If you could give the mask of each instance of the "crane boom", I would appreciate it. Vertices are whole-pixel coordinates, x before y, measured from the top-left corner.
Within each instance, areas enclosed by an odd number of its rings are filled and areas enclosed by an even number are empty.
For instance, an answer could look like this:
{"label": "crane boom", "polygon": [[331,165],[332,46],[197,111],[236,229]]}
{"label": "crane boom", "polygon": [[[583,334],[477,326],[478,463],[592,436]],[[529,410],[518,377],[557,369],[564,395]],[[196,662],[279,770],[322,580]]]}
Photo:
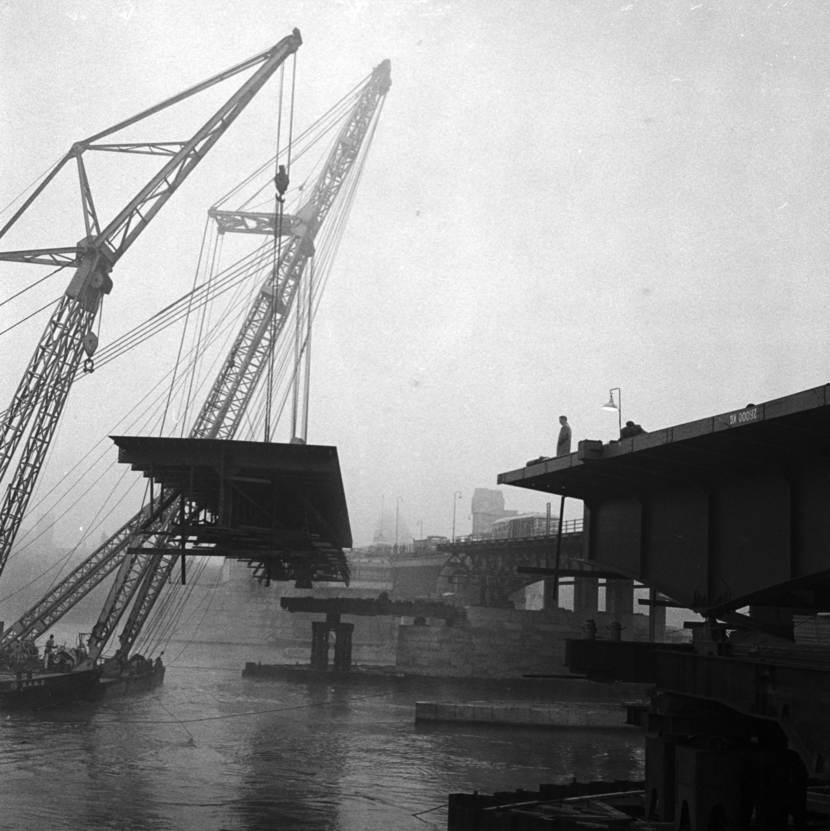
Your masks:
{"label": "crane boom", "polygon": [[[90,359],[98,344],[92,326],[104,295],[112,289],[111,268],[279,66],[297,50],[302,41],[298,29],[265,52],[83,142],[78,142],[0,231],[1,238],[71,157],[77,160],[87,237],[75,247],[75,272],[64,295],[56,307],[0,426],[0,481],[6,475],[12,459],[27,429],[30,433],[0,508],[0,575],[3,571],[51,440],[85,351]],[[87,149],[96,149],[95,141],[258,63],[262,64],[179,150],[165,146],[159,152],[172,157],[102,230],[100,226],[81,157]],[[42,263],[51,250],[0,252],[0,259]],[[51,249],[53,257],[67,249]],[[97,149],[119,149],[117,145]],[[149,153],[155,145],[146,144]]]}
{"label": "crane boom", "polygon": [[315,237],[357,156],[376,111],[391,86],[391,63],[386,59],[373,71],[336,140],[309,199],[296,214],[292,227],[293,236],[283,254],[275,290],[272,275],[265,282],[206,400],[193,429],[193,437],[232,438],[239,423],[238,411],[244,410],[259,380],[271,343],[272,333],[278,336],[283,326],[301,274],[314,250]]}

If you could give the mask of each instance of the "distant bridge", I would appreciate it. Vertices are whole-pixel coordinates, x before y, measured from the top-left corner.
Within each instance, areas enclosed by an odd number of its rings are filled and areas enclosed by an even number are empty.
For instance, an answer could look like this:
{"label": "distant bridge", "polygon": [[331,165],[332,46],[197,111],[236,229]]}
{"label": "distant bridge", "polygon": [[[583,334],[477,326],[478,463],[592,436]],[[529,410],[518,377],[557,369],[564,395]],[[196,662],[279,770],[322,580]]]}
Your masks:
{"label": "distant bridge", "polygon": [[[555,568],[558,534],[555,530],[550,534],[498,539],[462,540],[438,545],[437,551],[449,555],[438,576],[437,587],[439,593],[453,593],[476,605],[491,606],[503,606],[508,604],[509,598],[513,593],[539,580],[539,576],[519,572],[520,568]],[[574,560],[582,555],[583,544],[582,519],[563,522],[561,545],[559,545],[560,567],[570,569],[577,565]]]}
{"label": "distant bridge", "polygon": [[[434,597],[452,595],[471,605],[508,606],[510,596],[519,590],[544,578],[543,572],[556,566],[558,527],[552,533],[521,537],[493,539],[464,539],[438,544],[436,551],[420,555],[410,555],[394,560],[391,567],[394,594],[398,596]],[[598,571],[596,566],[583,561],[583,524],[581,519],[564,521],[559,549],[559,576],[564,577],[615,577],[620,575]]]}

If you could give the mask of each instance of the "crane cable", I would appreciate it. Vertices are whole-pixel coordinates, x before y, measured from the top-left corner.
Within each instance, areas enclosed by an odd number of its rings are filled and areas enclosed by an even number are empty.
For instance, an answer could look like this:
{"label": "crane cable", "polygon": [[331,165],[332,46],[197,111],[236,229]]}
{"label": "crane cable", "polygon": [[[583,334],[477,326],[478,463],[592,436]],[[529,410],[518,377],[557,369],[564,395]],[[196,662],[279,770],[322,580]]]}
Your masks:
{"label": "crane cable", "polygon": [[63,269],[67,267],[66,265],[60,265],[52,271],[15,293],[0,302],[0,307],[4,306],[15,299],[53,276]]}
{"label": "crane cable", "polygon": [[[365,84],[365,78],[331,107],[308,128],[301,132],[293,142],[291,152],[295,160],[300,159],[340,123],[357,90]],[[149,328],[152,321],[156,321],[163,328],[176,322],[189,312],[178,311],[178,304],[190,304],[191,300],[189,292],[131,331],[138,334],[144,327]],[[208,215],[262,173],[277,157],[271,157],[212,205]],[[127,333],[98,353],[95,366],[99,368],[122,353],[110,358],[112,350],[117,345],[125,351],[132,347],[121,347],[131,333]],[[65,264],[59,266],[48,274],[0,302],[1,308],[69,266]],[[52,307],[61,297],[57,297],[0,332],[0,337],[42,312]],[[256,190],[254,195],[241,204],[239,210],[244,210],[249,204],[268,185],[266,184]],[[173,320],[163,323],[165,315],[178,314]],[[297,150],[297,143],[307,139],[309,143]],[[51,171],[51,168],[34,180],[33,185]],[[300,191],[314,173],[309,173],[304,183],[299,186]],[[24,194],[21,194],[2,210],[6,210]],[[196,293],[205,291],[205,286],[201,285],[195,289]]]}
{"label": "crane cable", "polygon": [[309,404],[310,394],[310,350],[311,346],[313,294],[314,288],[314,259],[313,255],[309,258],[308,265],[306,319],[305,358],[305,368],[304,389],[302,439],[307,442],[308,437]]}
{"label": "crane cable", "polygon": [[166,400],[159,428],[159,436],[163,435],[167,415],[176,381],[177,374],[181,358],[187,331],[187,323],[190,318],[193,298],[205,248],[210,222],[209,218],[206,218],[196,268],[194,272],[193,285],[188,295],[187,310],[185,314],[185,325],[183,326]]}
{"label": "crane cable", "polygon": [[[354,203],[354,196],[364,168],[369,145],[374,131],[367,136],[364,150],[353,169],[354,173],[349,176],[349,181],[343,193],[345,197],[338,199],[332,210],[331,220],[324,224],[318,245],[315,260],[319,261],[319,273],[323,275],[313,288],[313,308],[311,314],[313,319],[316,315],[326,285],[329,278],[334,257],[343,235],[347,219]],[[263,415],[263,401],[267,395],[267,391],[263,390],[248,409],[254,411],[253,425],[249,416],[248,421],[252,438],[258,434]],[[288,373],[287,340],[282,340],[279,344],[281,359],[273,388],[275,394],[285,378],[293,379],[293,374]],[[278,424],[285,410],[292,387],[290,380],[283,391],[279,407],[274,420]],[[297,314],[297,305],[292,303],[291,313]],[[306,349],[304,343],[300,349]]]}
{"label": "crane cable", "polygon": [[[191,364],[191,369],[186,397],[182,414],[180,435],[184,436],[184,426],[188,419],[194,382],[199,364],[198,360],[193,360]],[[207,282],[208,287],[207,292],[209,294],[209,287],[215,273],[223,238],[221,235],[213,247]],[[200,354],[207,309],[209,304],[202,304],[198,332],[196,336],[194,352],[195,357]]]}
{"label": "crane cable", "polygon": [[61,154],[48,168],[39,174],[13,198],[10,201],[0,208],[0,217],[11,209],[17,202],[23,199],[25,195],[38,186],[40,182],[52,173],[64,159],[64,154]]}
{"label": "crane cable", "polygon": [[[300,133],[294,143],[302,142],[308,139],[308,144],[300,148],[294,155],[296,160],[304,155],[328,133],[338,125],[356,92],[365,84],[366,78],[360,81],[311,125]],[[258,176],[272,161],[277,165],[277,155],[267,160],[241,182],[214,203],[210,210],[216,209]],[[34,281],[24,288],[0,302],[1,308],[69,266],[65,264],[59,266],[48,274]],[[54,305],[61,297],[57,297],[8,327],[0,331],[1,337]],[[9,209],[41,180],[50,173],[60,159],[38,176],[32,183],[0,210],[0,215]],[[240,205],[240,210],[244,210],[249,204],[268,184],[256,190],[254,195]],[[98,355],[96,364],[99,369],[102,365],[103,352]],[[188,295],[181,299],[188,299]],[[291,151],[289,147],[289,159]]]}
{"label": "crane cable", "polygon": [[272,255],[271,280],[272,280],[269,328],[269,339],[267,384],[268,396],[266,400],[265,421],[265,442],[271,442],[271,409],[272,401],[271,392],[274,376],[274,344],[277,334],[277,311],[279,307],[278,294],[280,288],[279,267],[282,260],[282,233],[283,211],[285,203],[285,195],[291,176],[291,146],[294,136],[294,98],[297,81],[297,57],[295,53],[291,66],[291,100],[289,106],[289,120],[286,165],[280,165],[280,144],[282,136],[283,84],[285,76],[284,71],[280,76],[280,92],[279,109],[277,115],[277,143],[274,161],[274,182],[276,189],[274,195],[274,237]]}
{"label": "crane cable", "polygon": [[[354,196],[364,171],[368,150],[375,133],[382,104],[373,121],[354,166],[342,199],[338,199],[330,221],[326,223],[323,242],[318,248],[322,266],[321,271],[323,276],[314,290],[314,308],[312,312],[312,318],[316,316],[324,289],[328,281],[334,256],[342,239],[347,221],[354,203]],[[276,421],[281,418],[286,406],[291,385],[285,389],[277,414]],[[294,314],[299,314],[297,304],[294,304]]]}
{"label": "crane cable", "polygon": [[189,313],[186,307],[198,309],[205,303],[212,302],[221,295],[245,281],[260,268],[260,262],[263,258],[264,246],[230,266],[220,275],[219,279],[211,281],[210,292],[205,282],[199,285],[193,295],[195,299],[193,307],[189,302],[190,292],[184,295],[119,338],[102,351],[98,365],[114,360],[180,320]]}
{"label": "crane cable", "polygon": [[[63,477],[45,494],[41,497],[34,507],[39,509],[62,485],[66,492],[58,495],[51,505],[47,505],[43,510],[49,513],[67,498],[70,491],[75,497],[74,501],[45,529],[33,539],[29,539],[31,532],[22,536],[20,540],[24,545],[18,545],[12,557],[18,556],[34,543],[39,536],[51,528],[86,496],[92,486],[80,491],[81,484],[85,478],[102,460],[111,451],[105,438],[101,438],[82,455],[87,461],[97,448],[103,448],[99,454],[82,470],[77,471],[75,478],[71,480]],[[113,433],[121,429],[131,432],[137,429],[146,432],[152,413],[157,412],[163,398],[163,391],[155,393],[163,385],[168,374],[160,379],[107,433]],[[211,340],[218,340],[239,322],[239,318],[245,311],[246,299],[240,295],[229,305],[225,326],[211,333]],[[125,427],[120,426],[137,410],[141,402],[146,402],[145,408]],[[97,530],[98,525],[87,523],[87,535]],[[235,305],[239,312],[233,317],[230,312]],[[119,499],[116,508],[130,490],[128,489]],[[178,381],[180,387],[183,383],[183,375]],[[196,360],[190,352],[188,360]],[[109,470],[115,465],[114,461],[108,466]],[[78,548],[77,544],[70,555]],[[100,480],[98,476],[93,484]]]}
{"label": "crane cable", "polygon": [[[351,105],[351,99],[355,97],[357,91],[363,87],[370,76],[367,75],[342,97],[339,101],[334,104],[310,126],[297,135],[295,144],[299,143],[312,136],[313,131],[319,127],[321,132],[315,137],[311,138],[307,147],[295,153],[295,159],[299,158],[336,126],[340,122]],[[275,157],[271,157],[264,162],[250,174],[233,188],[221,197],[213,204],[212,209],[217,209],[265,171],[273,161],[275,165],[275,170],[279,170]],[[244,210],[251,207],[251,200],[264,191],[271,180],[266,180],[265,184],[258,188],[253,195],[239,206],[239,210]]]}
{"label": "crane cable", "polygon": [[42,312],[50,308],[55,306],[60,299],[60,297],[54,298],[36,310],[0,332],[0,337],[6,334]]}
{"label": "crane cable", "polygon": [[[125,354],[186,316],[187,311],[182,308],[189,303],[190,293],[187,293],[157,313],[127,332],[100,351],[97,355],[96,366],[100,368]],[[203,283],[196,289],[196,309],[206,302],[213,302],[216,298],[247,281],[250,276],[260,270],[263,253],[268,245],[264,245],[250,255],[229,267],[222,278],[214,282],[210,293]],[[76,380],[84,377],[85,373],[79,368]],[[0,414],[0,422],[5,415],[4,410]]]}
{"label": "crane cable", "polygon": [[[284,64],[280,78],[280,90],[278,111],[274,179],[275,188],[274,205],[274,213],[275,221],[272,254],[271,276],[272,284],[271,291],[269,327],[269,337],[272,343],[275,336],[276,327],[277,293],[279,285],[278,272],[281,255],[281,246],[283,211],[281,209],[284,203],[285,194],[290,176],[290,166],[288,171],[279,164],[282,122],[284,78]],[[271,401],[270,396],[266,403],[266,414],[264,434],[264,442],[270,442],[270,427]],[[272,382],[274,368],[273,349],[269,349],[267,375],[267,382],[269,390]]]}
{"label": "crane cable", "polygon": [[[276,316],[278,305],[277,299],[279,288],[279,267],[281,260],[283,207],[288,181],[281,183],[279,180],[281,173],[285,172],[285,178],[290,181],[290,166],[287,172],[284,167],[280,171],[279,157],[282,124],[284,72],[280,79],[280,94],[277,124],[276,151],[275,156],[275,201],[274,206],[275,222],[274,235],[272,245],[272,258],[271,277],[272,283],[269,326],[269,346],[267,380],[269,388],[273,378],[274,364],[273,344],[276,330]],[[264,437],[264,442],[269,442],[271,438],[270,422],[271,410],[271,400],[269,396],[267,403]]]}

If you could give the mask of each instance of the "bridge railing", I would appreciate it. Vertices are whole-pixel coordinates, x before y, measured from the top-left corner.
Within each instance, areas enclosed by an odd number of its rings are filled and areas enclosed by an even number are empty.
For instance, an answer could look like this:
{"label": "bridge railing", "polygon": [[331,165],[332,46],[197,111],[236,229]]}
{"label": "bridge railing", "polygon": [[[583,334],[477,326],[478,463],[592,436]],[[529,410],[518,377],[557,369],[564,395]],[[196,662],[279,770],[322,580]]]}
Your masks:
{"label": "bridge railing", "polygon": [[[430,547],[417,547],[412,543],[387,546],[380,560],[365,564],[369,566],[380,566],[387,567],[397,559],[407,558],[430,557],[438,553],[438,547],[442,549],[450,545],[462,545],[474,543],[483,544],[497,542],[505,542],[546,538],[554,538],[558,535],[559,525],[557,518],[552,516],[549,529],[541,522],[534,533],[508,536],[456,536],[455,540],[445,539]],[[573,519],[564,520],[562,526],[562,536],[582,533],[583,529],[583,517]]]}
{"label": "bridge railing", "polygon": [[[552,517],[549,529],[540,527],[536,533],[507,536],[476,536],[470,535],[463,537],[457,537],[452,544],[449,540],[442,545],[481,543],[505,542],[545,538],[557,538],[559,530],[558,519]],[[582,533],[584,525],[582,517],[574,519],[564,520],[562,524],[562,533],[563,537],[567,535]]]}

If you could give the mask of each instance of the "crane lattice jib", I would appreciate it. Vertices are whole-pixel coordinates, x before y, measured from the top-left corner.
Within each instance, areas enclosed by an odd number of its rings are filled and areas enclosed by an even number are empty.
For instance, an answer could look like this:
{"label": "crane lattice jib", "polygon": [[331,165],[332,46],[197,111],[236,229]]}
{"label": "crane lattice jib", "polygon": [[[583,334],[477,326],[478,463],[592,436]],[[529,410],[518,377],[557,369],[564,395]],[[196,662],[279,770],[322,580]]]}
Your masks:
{"label": "crane lattice jib", "polygon": [[143,553],[130,546],[121,561],[117,573],[101,611],[88,639],[89,656],[94,660],[100,655],[125,607],[137,593],[140,587],[150,579],[160,554],[159,549],[166,547],[168,538],[167,531],[174,518],[178,507],[176,490],[172,489],[164,489],[161,499],[164,505],[157,518],[129,540],[128,545],[139,538],[149,553]]}
{"label": "crane lattice jib", "polygon": [[41,340],[6,413],[0,447],[0,478],[8,468],[11,459],[24,435],[27,424],[32,424],[19,464],[0,504],[0,573],[3,570],[55,429],[73,378],[77,372],[84,349],[82,332],[88,331],[91,314],[65,296],[60,302]]}
{"label": "crane lattice jib", "polygon": [[[268,352],[261,350],[264,342],[270,350],[273,331],[279,328],[287,309],[278,310],[276,328],[270,325],[273,279],[268,275],[191,432],[191,437],[225,437],[225,423],[229,436],[235,433],[247,403],[261,374]],[[15,638],[40,636],[106,576],[120,566],[126,550],[136,545],[136,534],[149,528],[135,517],[71,574],[42,601],[10,628]],[[343,167],[353,162],[376,110],[390,86],[388,61],[384,61],[374,72],[357,102],[329,158],[329,164],[336,164],[340,170],[338,176],[325,168],[309,201],[322,207],[314,231],[318,228],[347,172]],[[136,575],[145,575],[147,563],[156,564],[147,592],[137,599],[120,641],[126,652],[134,642],[177,560],[174,555],[142,554],[136,553],[129,556],[130,574],[123,579],[118,601],[112,603],[106,615],[102,614],[96,626],[96,643],[91,645],[96,656],[103,648],[141,581]],[[297,281],[289,275],[300,265],[298,260],[302,243],[300,237],[290,237],[284,242],[278,270],[281,275],[279,298],[290,303]],[[319,190],[324,181],[332,190],[325,200]],[[346,139],[353,152],[344,152],[342,146]],[[7,645],[4,637],[0,645]]]}
{"label": "crane lattice jib", "polygon": [[131,609],[122,631],[119,636],[119,648],[123,655],[128,654],[143,628],[145,623],[163,590],[170,580],[179,557],[177,554],[167,553],[160,557],[156,557],[150,564],[137,597]]}
{"label": "crane lattice jib", "polygon": [[308,260],[314,253],[314,239],[357,156],[379,104],[390,88],[390,63],[387,59],[375,69],[365,85],[336,141],[308,200],[295,216],[294,235],[279,259],[277,280],[273,281],[273,274],[268,276],[217,378],[193,427],[192,436],[200,438],[233,438],[240,422],[240,417],[255,389],[266,363],[265,358],[272,347],[271,338],[278,337],[283,327],[301,275]]}
{"label": "crane lattice jib", "polygon": [[[236,433],[242,416],[265,366],[268,353],[283,327],[303,269],[314,250],[313,241],[359,153],[373,119],[391,84],[391,64],[387,59],[375,69],[360,94],[330,153],[308,201],[296,214],[301,223],[280,257],[277,282],[272,271],[267,277],[241,330],[191,431],[191,438],[231,438]],[[119,637],[119,651],[126,655],[134,643],[174,567],[175,555],[137,555],[147,559],[153,576],[146,579],[147,592],[138,594],[124,629]],[[113,624],[100,618],[98,624],[112,631]],[[133,566],[144,574],[144,565],[138,558]]]}
{"label": "crane lattice jib", "polygon": [[302,252],[304,241],[299,237],[292,237],[284,242],[276,270],[279,276],[275,282],[272,272],[265,280],[219,372],[191,431],[191,438],[232,438],[236,432],[265,365],[273,340],[283,328],[306,257]]}
{"label": "crane lattice jib", "polygon": [[24,638],[36,638],[49,629],[117,567],[131,539],[154,522],[159,509],[166,505],[161,499],[154,513],[151,505],[146,505],[82,562],[60,583],[3,632],[0,642],[0,648],[6,647],[14,641]]}
{"label": "crane lattice jib", "polygon": [[[302,41],[297,29],[273,48],[83,142],[78,142],[0,231],[0,239],[34,201],[66,162],[75,157],[77,162],[87,237],[75,248],[73,261],[77,268],[63,298],[59,301],[7,410],[0,435],[0,480],[4,477],[27,428],[30,435],[0,507],[0,569],[2,573],[72,384],[78,371],[83,350],[91,357],[98,343],[91,329],[102,299],[111,289],[110,269],[283,61],[297,50]],[[258,63],[262,64],[188,142],[167,144],[95,145],[96,141]],[[156,153],[172,157],[105,228],[101,230],[81,155],[88,149]],[[0,260],[63,263],[68,248],[48,250],[0,252]]]}

